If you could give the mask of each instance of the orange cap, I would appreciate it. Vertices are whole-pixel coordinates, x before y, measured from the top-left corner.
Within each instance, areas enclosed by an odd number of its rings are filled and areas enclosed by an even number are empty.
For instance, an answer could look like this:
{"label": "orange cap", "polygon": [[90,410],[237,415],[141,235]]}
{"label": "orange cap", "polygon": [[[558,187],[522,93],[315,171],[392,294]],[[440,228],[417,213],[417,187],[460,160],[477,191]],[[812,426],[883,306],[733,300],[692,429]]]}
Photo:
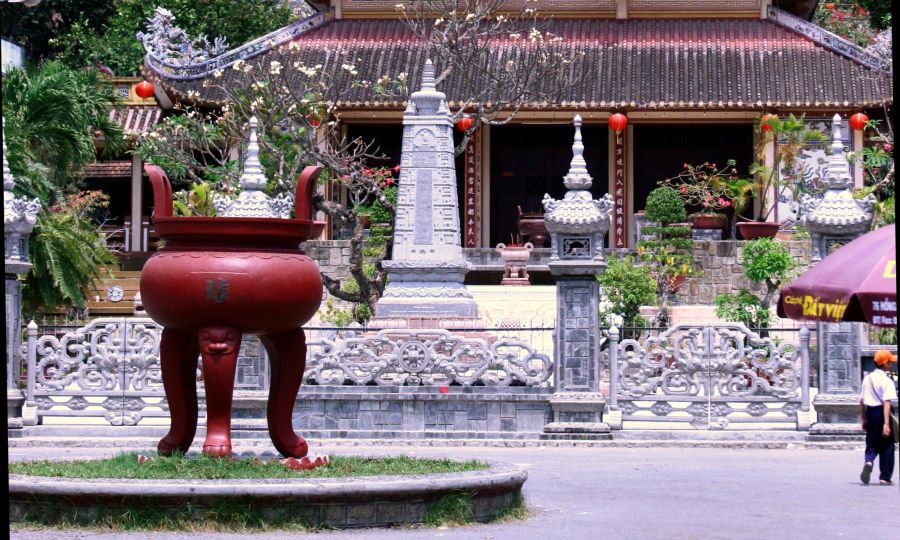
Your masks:
{"label": "orange cap", "polygon": [[876,352],[874,358],[875,363],[880,366],[886,365],[891,362],[897,362],[897,356],[892,354],[887,350],[881,349]]}

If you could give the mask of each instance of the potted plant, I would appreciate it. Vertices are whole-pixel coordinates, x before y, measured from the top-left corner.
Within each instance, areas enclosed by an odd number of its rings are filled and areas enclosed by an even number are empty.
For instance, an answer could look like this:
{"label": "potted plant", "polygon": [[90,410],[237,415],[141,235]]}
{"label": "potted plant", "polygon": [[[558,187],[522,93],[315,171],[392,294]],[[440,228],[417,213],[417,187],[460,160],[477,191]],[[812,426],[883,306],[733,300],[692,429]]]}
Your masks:
{"label": "potted plant", "polygon": [[729,182],[738,179],[735,159],[729,159],[724,167],[718,168],[715,163],[705,162],[699,165],[684,164],[684,169],[680,174],[664,180],[660,184],[674,188],[687,206],[700,210],[689,216],[693,229],[722,229],[727,221],[727,216],[721,212],[733,206]]}
{"label": "potted plant", "polygon": [[642,231],[651,238],[637,242],[638,258],[649,267],[657,282],[657,296],[659,307],[655,322],[659,326],[669,325],[668,304],[670,299],[689,276],[698,274],[693,265],[691,227],[676,225],[686,219],[686,211],[683,200],[676,190],[668,186],[662,186],[651,191],[646,202],[646,219],[659,224],[655,226],[645,226]]}
{"label": "potted plant", "polygon": [[[780,223],[769,221],[776,207],[771,201],[777,201],[787,190],[794,194],[799,182],[800,172],[799,159],[806,145],[813,142],[826,142],[825,136],[817,130],[807,128],[802,115],[799,119],[792,114],[783,120],[772,114],[767,114],[760,117],[755,124],[757,135],[754,144],[754,153],[755,161],[750,167],[751,180],[738,188],[742,197],[751,193],[756,202],[755,219],[736,224],[745,240],[762,237],[774,238],[780,227]],[[772,144],[771,166],[767,160],[771,142]]]}

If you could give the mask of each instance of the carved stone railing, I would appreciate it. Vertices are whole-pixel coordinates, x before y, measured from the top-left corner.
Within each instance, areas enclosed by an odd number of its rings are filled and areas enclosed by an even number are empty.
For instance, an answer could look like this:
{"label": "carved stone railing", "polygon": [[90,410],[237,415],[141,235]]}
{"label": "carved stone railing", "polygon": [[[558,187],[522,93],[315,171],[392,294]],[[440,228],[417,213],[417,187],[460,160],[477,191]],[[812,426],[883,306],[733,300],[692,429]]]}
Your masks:
{"label": "carved stone railing", "polygon": [[181,65],[158,58],[148,52],[145,56],[145,62],[147,66],[173,80],[184,80],[202,78],[218,70],[230,66],[240,60],[246,60],[280,45],[295,38],[299,35],[323,25],[334,18],[334,8],[329,9],[297,21],[286,26],[219,55],[199,63],[188,65]]}
{"label": "carved stone railing", "polygon": [[442,386],[456,383],[465,386],[481,383],[487,386],[508,386],[512,384],[548,387],[553,370],[551,358],[538,352],[530,344],[514,339],[493,339],[485,332],[479,337],[469,337],[444,330],[411,329],[407,330],[384,330],[338,340],[321,339],[308,342],[308,362],[304,378],[305,382],[323,385],[341,385],[349,382],[359,385],[371,383],[384,386],[397,385],[421,385]]}
{"label": "carved stone railing", "polygon": [[610,411],[621,411],[622,421],[688,422],[696,427],[721,428],[730,423],[768,423],[793,422],[799,430],[809,428],[809,329],[801,327],[799,344],[763,337],[741,324],[725,323],[714,325],[678,325],[657,335],[619,341],[617,329],[610,329],[610,345],[603,358],[609,362],[610,384]]}
{"label": "carved stone railing", "polygon": [[61,335],[37,335],[37,325],[29,324],[27,345],[28,377],[26,405],[36,404],[39,416],[100,417],[113,425],[134,425],[147,416],[167,417],[159,365],[159,353],[160,327],[149,318],[97,318],[81,328]]}
{"label": "carved stone railing", "polygon": [[769,6],[767,12],[767,18],[800,34],[823,46],[827,47],[871,68],[891,72],[890,64],[884,60],[849,41],[826,30],[819,26],[773,6]]}
{"label": "carved stone railing", "polygon": [[[550,329],[541,327],[455,330],[377,330],[351,329],[327,331],[308,329],[306,383],[319,385],[372,384],[384,386],[417,385],[442,386],[456,384],[463,385],[551,387],[552,361],[547,351]],[[148,318],[113,317],[94,319],[84,326],[41,336],[34,321],[28,327],[28,339],[23,351],[27,361],[26,406],[36,408],[37,417],[58,417],[103,420],[112,425],[135,425],[145,418],[168,418],[168,410],[160,375],[159,354],[161,327]],[[251,337],[240,349],[234,389],[257,394],[268,389],[267,358],[262,347]],[[202,375],[198,365],[197,377],[201,411],[205,405]]]}

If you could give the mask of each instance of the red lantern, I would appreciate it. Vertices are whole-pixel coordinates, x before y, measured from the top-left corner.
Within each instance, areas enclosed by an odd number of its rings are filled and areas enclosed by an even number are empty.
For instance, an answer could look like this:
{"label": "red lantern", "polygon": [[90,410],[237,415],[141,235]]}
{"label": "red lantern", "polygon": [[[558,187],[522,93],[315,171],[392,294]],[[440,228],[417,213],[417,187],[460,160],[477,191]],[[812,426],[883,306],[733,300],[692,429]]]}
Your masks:
{"label": "red lantern", "polygon": [[760,119],[760,126],[763,131],[772,131],[773,128],[770,122],[778,121],[778,117],[773,114],[764,114]]}
{"label": "red lantern", "polygon": [[458,120],[455,125],[457,129],[464,132],[468,131],[474,122],[473,118],[468,116],[464,116]]}
{"label": "red lantern", "polygon": [[609,117],[608,122],[609,127],[615,131],[618,132],[626,128],[628,121],[627,116],[621,113],[614,113]]}
{"label": "red lantern", "polygon": [[856,113],[851,116],[849,122],[850,127],[855,130],[863,130],[869,120],[868,116],[863,113]]}
{"label": "red lantern", "polygon": [[135,90],[137,95],[142,98],[146,99],[151,97],[154,93],[154,88],[153,84],[145,80],[136,85]]}

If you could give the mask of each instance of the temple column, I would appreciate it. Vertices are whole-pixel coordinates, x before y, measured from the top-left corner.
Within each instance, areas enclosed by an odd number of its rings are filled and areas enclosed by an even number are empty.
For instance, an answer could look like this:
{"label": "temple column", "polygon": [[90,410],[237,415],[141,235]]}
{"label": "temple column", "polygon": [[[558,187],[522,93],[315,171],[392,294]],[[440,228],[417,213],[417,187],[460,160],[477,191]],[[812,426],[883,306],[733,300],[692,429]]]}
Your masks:
{"label": "temple column", "polygon": [[482,213],[481,196],[482,191],[481,156],[481,140],[480,130],[475,130],[467,143],[465,153],[464,190],[463,225],[463,235],[464,247],[469,248],[479,247],[481,234]]}
{"label": "temple column", "polygon": [[124,233],[130,236],[130,246],[132,251],[144,251],[144,247],[142,241],[142,201],[143,197],[142,186],[142,163],[140,157],[135,153],[132,158],[131,193],[131,229]]}

